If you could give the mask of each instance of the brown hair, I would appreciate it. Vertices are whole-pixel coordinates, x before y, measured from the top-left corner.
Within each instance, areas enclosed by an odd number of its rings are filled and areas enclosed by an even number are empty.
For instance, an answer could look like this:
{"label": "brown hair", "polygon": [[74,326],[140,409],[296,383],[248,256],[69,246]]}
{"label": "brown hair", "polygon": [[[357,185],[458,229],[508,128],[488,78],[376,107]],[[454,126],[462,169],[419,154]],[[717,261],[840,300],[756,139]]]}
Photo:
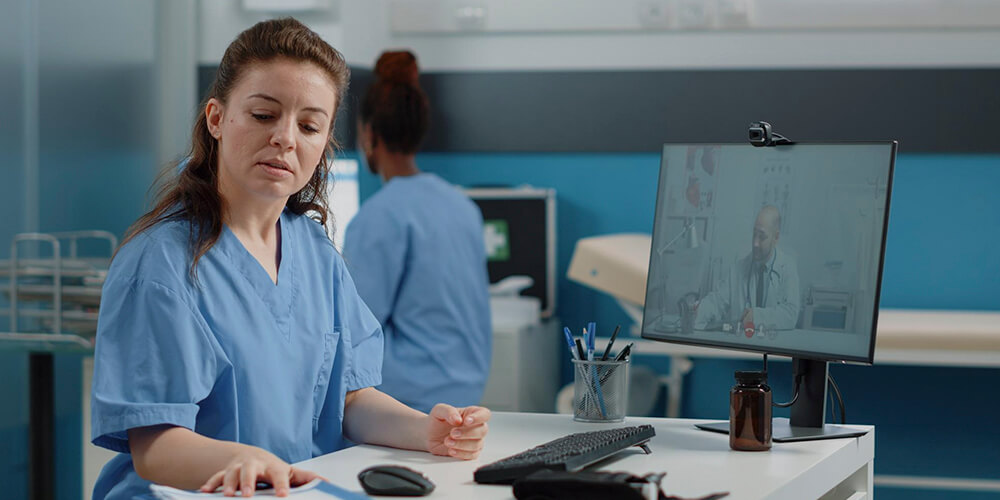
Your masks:
{"label": "brown hair", "polygon": [[[214,98],[225,103],[239,80],[252,65],[282,57],[315,64],[327,74],[337,93],[336,106],[340,105],[346,92],[350,73],[342,55],[302,23],[292,18],[286,18],[260,22],[239,34],[224,53],[214,81],[201,105],[194,123],[191,148],[186,158],[169,166],[159,177],[156,203],[153,209],[139,218],[128,230],[121,245],[162,221],[178,219],[190,222],[189,246],[192,258],[190,273],[196,279],[196,266],[199,259],[217,242],[223,227],[223,200],[218,189],[218,160],[217,141],[208,130],[205,111],[208,100]],[[327,210],[326,187],[330,160],[337,145],[333,137],[333,118],[332,116],[328,142],[314,175],[303,189],[289,197],[286,207],[294,213],[316,212],[315,218],[325,226]],[[182,169],[176,176],[172,175],[182,165]]]}
{"label": "brown hair", "polygon": [[429,124],[429,103],[425,93],[420,87],[418,78],[419,74],[416,57],[410,51],[389,51],[381,54],[374,69],[375,81],[368,89],[360,107],[359,117],[362,122],[371,126],[374,139],[384,141],[388,150],[392,152],[408,154],[416,153],[427,132]]}

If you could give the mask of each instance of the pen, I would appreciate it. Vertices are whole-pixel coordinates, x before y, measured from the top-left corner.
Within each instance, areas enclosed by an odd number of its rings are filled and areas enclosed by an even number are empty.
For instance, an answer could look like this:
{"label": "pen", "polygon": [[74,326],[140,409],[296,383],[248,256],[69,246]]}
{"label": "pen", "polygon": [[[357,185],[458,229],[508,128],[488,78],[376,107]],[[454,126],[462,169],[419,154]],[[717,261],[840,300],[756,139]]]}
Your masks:
{"label": "pen", "polygon": [[621,361],[625,359],[630,355],[630,351],[634,344],[634,342],[630,342],[624,349],[622,349],[616,357],[615,361]]}
{"label": "pen", "polygon": [[592,322],[588,322],[588,327],[585,331],[587,335],[587,348],[588,360],[593,360],[593,356],[595,344],[596,332],[596,323]]}
{"label": "pen", "polygon": [[621,326],[617,325],[613,332],[612,336],[610,338],[609,342],[601,359],[602,361],[606,361],[611,350],[611,348],[620,330]]}
{"label": "pen", "polygon": [[601,418],[605,418],[607,412],[603,395],[603,391],[601,387],[601,383],[598,379],[597,371],[595,366],[591,366],[591,374],[593,381],[595,385],[595,392],[597,396]]}
{"label": "pen", "polygon": [[[616,363],[622,361],[628,357],[633,346],[635,342],[631,342],[619,352],[615,359]],[[611,369],[600,378],[600,383],[604,383],[611,376],[612,372]]]}
{"label": "pen", "polygon": [[574,342],[571,333],[570,329],[568,327],[564,327],[563,334],[564,332],[565,339],[571,355],[571,359],[577,359]]}
{"label": "pen", "polygon": [[[570,338],[572,338],[575,344],[577,355],[573,358],[581,361],[586,360],[586,355],[580,338],[573,338],[570,333]],[[596,388],[590,383],[588,381],[589,392],[584,396],[585,400],[589,395],[590,397],[590,392],[595,391]],[[582,365],[578,365],[577,368],[579,370],[585,370],[585,367]],[[564,333],[569,334],[568,328],[564,329]],[[603,418],[603,412],[602,415]]]}
{"label": "pen", "polygon": [[[590,369],[596,395],[598,400],[601,417],[604,418],[606,414],[606,410],[603,395],[603,391],[600,384],[597,367],[591,364]],[[594,356],[596,337],[596,322],[589,322],[585,331],[585,335],[587,342],[587,357],[588,361],[594,361]]]}

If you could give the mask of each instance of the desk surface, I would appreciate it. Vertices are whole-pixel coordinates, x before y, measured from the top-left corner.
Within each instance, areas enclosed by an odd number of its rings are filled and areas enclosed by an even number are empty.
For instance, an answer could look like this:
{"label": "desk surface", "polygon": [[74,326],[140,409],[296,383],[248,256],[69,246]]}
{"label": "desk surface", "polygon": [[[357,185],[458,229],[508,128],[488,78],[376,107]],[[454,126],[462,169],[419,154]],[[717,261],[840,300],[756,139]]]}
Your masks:
{"label": "desk surface", "polygon": [[775,443],[770,452],[735,452],[728,448],[728,436],[697,430],[692,426],[700,420],[629,417],[620,424],[588,424],[573,422],[570,415],[513,413],[496,412],[493,417],[484,450],[478,460],[463,461],[417,452],[363,445],[322,456],[299,464],[303,468],[318,472],[336,484],[351,490],[362,492],[356,477],[361,470],[375,464],[403,464],[424,473],[438,486],[428,498],[461,498],[504,499],[513,497],[510,486],[478,485],[473,482],[473,472],[478,467],[569,433],[632,425],[652,424],[657,434],[650,443],[652,455],[644,455],[637,447],[622,453],[623,458],[610,460],[600,466],[605,470],[625,470],[636,473],[667,471],[663,486],[668,493],[683,496],[697,496],[720,491],[730,491],[732,500],[761,498],[778,499],[818,498],[872,461],[874,457],[874,428],[865,426],[858,427],[871,430],[863,437],[799,443]]}

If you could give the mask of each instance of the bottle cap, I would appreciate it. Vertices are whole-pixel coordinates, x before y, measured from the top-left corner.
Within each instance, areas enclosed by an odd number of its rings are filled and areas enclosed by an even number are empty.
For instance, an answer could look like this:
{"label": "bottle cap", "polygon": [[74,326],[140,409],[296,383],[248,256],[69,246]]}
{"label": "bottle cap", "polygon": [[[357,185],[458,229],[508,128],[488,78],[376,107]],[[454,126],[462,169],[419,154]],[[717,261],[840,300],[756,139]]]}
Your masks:
{"label": "bottle cap", "polygon": [[745,385],[760,385],[767,382],[764,372],[758,371],[735,371],[735,378],[738,384]]}

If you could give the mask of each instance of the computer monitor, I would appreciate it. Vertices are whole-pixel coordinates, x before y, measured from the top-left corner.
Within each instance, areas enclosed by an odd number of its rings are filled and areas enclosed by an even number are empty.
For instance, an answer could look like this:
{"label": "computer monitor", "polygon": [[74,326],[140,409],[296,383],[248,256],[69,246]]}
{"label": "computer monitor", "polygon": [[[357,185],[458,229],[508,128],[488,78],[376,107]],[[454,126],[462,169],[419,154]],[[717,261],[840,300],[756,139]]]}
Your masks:
{"label": "computer monitor", "polygon": [[[668,144],[663,147],[641,337],[683,344],[792,356],[799,397],[791,408],[791,432],[802,438],[834,437],[825,426],[827,362],[873,363],[880,287],[896,142],[870,143],[802,144],[756,147],[746,144]],[[820,437],[808,437],[807,429],[818,429]],[[782,440],[777,422],[774,431],[775,441]]]}

